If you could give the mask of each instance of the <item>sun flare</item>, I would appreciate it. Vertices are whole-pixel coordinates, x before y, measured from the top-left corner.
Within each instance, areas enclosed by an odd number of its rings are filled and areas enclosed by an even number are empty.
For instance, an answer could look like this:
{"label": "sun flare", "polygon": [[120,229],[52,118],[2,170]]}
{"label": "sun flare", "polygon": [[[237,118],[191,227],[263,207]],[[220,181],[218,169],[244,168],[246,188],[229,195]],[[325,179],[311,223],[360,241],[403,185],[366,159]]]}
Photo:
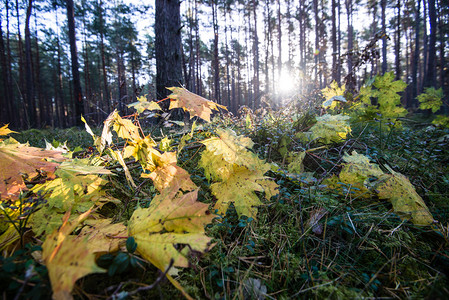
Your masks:
{"label": "sun flare", "polygon": [[290,73],[287,71],[282,71],[279,78],[278,83],[278,89],[280,93],[287,93],[292,92],[295,88],[295,83],[294,76]]}

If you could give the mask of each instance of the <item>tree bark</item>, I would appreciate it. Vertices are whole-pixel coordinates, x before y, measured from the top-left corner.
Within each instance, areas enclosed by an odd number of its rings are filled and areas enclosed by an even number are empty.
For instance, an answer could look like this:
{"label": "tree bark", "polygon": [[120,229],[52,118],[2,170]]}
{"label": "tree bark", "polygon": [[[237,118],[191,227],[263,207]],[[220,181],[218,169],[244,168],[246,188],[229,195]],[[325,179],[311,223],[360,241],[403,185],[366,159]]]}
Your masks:
{"label": "tree bark", "polygon": [[436,9],[435,0],[428,0],[428,6],[430,29],[430,33],[428,51],[427,70],[424,85],[424,87],[436,87],[436,36],[437,26]]}
{"label": "tree bark", "polygon": [[412,68],[412,98],[411,103],[412,101],[412,106],[416,106],[417,102],[416,99],[418,92],[418,76],[417,78],[419,60],[420,50],[420,8],[421,0],[418,0],[415,12],[415,45],[413,57]]}
{"label": "tree bark", "polygon": [[78,59],[76,41],[75,22],[74,15],[74,11],[73,0],[66,0],[67,12],[67,18],[69,31],[68,31],[70,47],[71,57],[71,63],[73,86],[73,91],[75,114],[75,123],[78,127],[82,125],[81,116],[84,112],[84,105],[79,72]]}
{"label": "tree bark", "polygon": [[[180,2],[177,0],[156,0],[155,29],[155,44],[156,66],[156,85],[157,97],[164,98],[170,93],[165,87],[178,86],[182,84],[182,68],[181,45]],[[168,109],[168,102],[164,100],[164,108]]]}
{"label": "tree bark", "polygon": [[401,43],[401,0],[397,0],[397,18],[396,29],[395,50],[395,71],[396,75],[395,76],[396,80],[399,80],[401,77],[401,63],[400,59],[401,51],[400,52]]}
{"label": "tree bark", "polygon": [[254,25],[253,30],[253,76],[254,98],[254,108],[256,109],[260,107],[260,84],[259,61],[259,41],[257,29],[257,4],[255,0],[252,0],[252,5]]}
{"label": "tree bark", "polygon": [[26,83],[26,90],[27,122],[28,127],[32,127],[36,126],[36,111],[35,94],[34,79],[32,67],[31,41],[30,24],[30,20],[32,8],[32,0],[29,0],[28,3],[26,16],[25,29],[25,49]]}
{"label": "tree bark", "polygon": [[384,74],[387,70],[387,45],[386,26],[386,0],[381,0],[381,19],[383,36],[382,39],[382,74]]}

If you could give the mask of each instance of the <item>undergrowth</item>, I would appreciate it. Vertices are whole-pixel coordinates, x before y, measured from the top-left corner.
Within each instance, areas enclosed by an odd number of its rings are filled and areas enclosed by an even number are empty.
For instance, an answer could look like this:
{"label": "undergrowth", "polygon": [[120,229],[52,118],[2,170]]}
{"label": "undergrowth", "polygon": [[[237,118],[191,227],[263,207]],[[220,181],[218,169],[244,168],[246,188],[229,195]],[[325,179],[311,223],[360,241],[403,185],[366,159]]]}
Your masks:
{"label": "undergrowth", "polygon": [[[209,189],[210,185],[198,163],[203,146],[197,142],[211,135],[207,131],[222,126],[230,126],[239,133],[249,136],[255,143],[253,152],[273,165],[268,174],[279,186],[279,194],[259,207],[257,219],[239,216],[233,207],[206,228],[207,235],[213,237],[214,247],[199,260],[192,261],[192,268],[181,271],[178,280],[189,295],[199,299],[278,299],[411,298],[443,299],[448,297],[449,253],[448,195],[449,187],[449,145],[448,130],[414,120],[402,119],[403,128],[386,130],[376,121],[358,123],[346,140],[328,145],[300,141],[296,133],[307,131],[316,122],[311,111],[290,113],[265,110],[256,115],[248,111],[239,119],[220,119],[198,131],[178,157],[179,165],[189,172],[192,180],[200,189],[198,200],[211,205],[215,200]],[[395,214],[390,203],[375,197],[364,198],[355,196],[351,187],[343,187],[344,195],[326,187],[322,180],[340,172],[342,165],[342,156],[355,150],[381,166],[406,175],[424,200],[437,223],[430,226],[417,226]],[[134,293],[132,299],[179,298],[180,293],[158,273],[156,268],[136,258],[130,250],[99,257],[98,264],[109,273],[90,275],[78,281],[74,294],[78,299],[121,299],[123,291],[132,292],[158,281],[157,287]],[[28,245],[10,256],[0,256],[0,264],[2,268],[0,285],[4,297],[48,298],[49,282],[45,267],[39,264],[33,256],[33,240],[24,238]],[[135,172],[137,189],[131,191],[124,176],[108,176],[107,193],[122,201],[119,205],[106,205],[101,209],[102,214],[117,221],[127,221],[137,206],[145,207],[157,193],[149,179],[139,178],[140,166],[136,163],[129,166],[131,173]],[[69,130],[30,130],[14,136],[19,141],[28,141],[32,146],[45,147],[43,140],[67,141],[68,148],[81,147],[81,153],[91,147],[91,137],[82,130],[73,128]],[[291,154],[307,150],[303,163],[304,172],[299,175],[288,172],[288,166],[292,159]],[[170,138],[172,147],[179,146],[182,127],[155,130]],[[143,128],[148,132],[154,128]]]}

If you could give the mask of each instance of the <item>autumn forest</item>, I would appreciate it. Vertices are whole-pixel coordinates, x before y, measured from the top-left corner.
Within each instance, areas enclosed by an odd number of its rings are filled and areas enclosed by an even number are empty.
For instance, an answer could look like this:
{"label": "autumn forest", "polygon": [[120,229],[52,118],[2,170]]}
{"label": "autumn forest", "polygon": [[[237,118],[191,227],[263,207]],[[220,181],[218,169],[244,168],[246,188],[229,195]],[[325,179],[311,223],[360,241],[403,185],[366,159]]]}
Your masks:
{"label": "autumn forest", "polygon": [[145,96],[151,100],[162,99],[167,95],[166,86],[184,86],[189,90],[226,106],[235,113],[244,105],[253,109],[268,105],[275,107],[293,95],[308,95],[327,86],[334,80],[340,84],[346,84],[348,91],[359,89],[366,80],[377,74],[393,71],[396,78],[408,83],[402,101],[408,109],[418,107],[416,97],[426,87],[443,88],[444,93],[448,95],[448,23],[449,7],[445,1],[358,1],[354,0],[310,1],[274,0],[260,1],[159,1],[154,2],[54,1],[3,1],[1,11],[1,38],[0,50],[1,62],[0,85],[1,120],[15,128],[43,127],[48,126],[66,127],[78,124],[80,114],[98,123],[115,108],[123,110],[139,96]]}

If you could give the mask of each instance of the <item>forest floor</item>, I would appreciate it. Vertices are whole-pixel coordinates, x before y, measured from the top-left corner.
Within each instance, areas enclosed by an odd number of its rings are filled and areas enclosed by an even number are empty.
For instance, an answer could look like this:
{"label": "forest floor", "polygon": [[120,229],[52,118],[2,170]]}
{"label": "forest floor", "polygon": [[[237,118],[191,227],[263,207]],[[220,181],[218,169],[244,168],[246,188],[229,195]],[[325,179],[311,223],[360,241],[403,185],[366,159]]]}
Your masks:
{"label": "forest floor", "polygon": [[[218,220],[207,226],[206,233],[216,243],[208,252],[191,262],[193,266],[179,272],[177,280],[189,295],[198,299],[334,299],[363,298],[401,299],[410,298],[447,299],[449,295],[449,131],[416,118],[402,120],[403,128],[386,130],[376,122],[353,125],[351,134],[343,141],[324,145],[303,144],[298,140],[297,133],[311,126],[305,115],[295,118],[279,114],[266,121],[257,121],[250,116],[237,121],[224,119],[214,122],[193,133],[197,139],[218,127],[232,127],[238,134],[248,136],[254,143],[253,152],[273,166],[267,175],[279,185],[279,194],[266,201],[258,208],[257,218],[239,217],[233,206]],[[415,224],[405,215],[398,214],[390,202],[372,194],[368,196],[357,193],[361,190],[338,182],[343,188],[328,189],[329,179],[344,168],[344,155],[354,151],[366,156],[386,173],[397,172],[406,176],[427,206],[434,220],[433,224],[424,226]],[[168,280],[162,280],[152,288],[142,289],[159,280],[160,272],[153,266],[143,261],[135,265],[117,262],[118,253],[101,256],[97,263],[111,272],[104,274],[91,274],[77,281],[73,294],[78,299],[120,299],[128,295],[130,299],[177,299],[183,296]],[[140,191],[131,190],[124,176],[111,176],[106,189],[109,194],[120,200],[121,204],[104,206],[100,213],[126,223],[139,203],[148,201],[157,193],[149,180],[135,179]],[[23,285],[26,263],[31,257],[24,251],[9,258],[3,257],[0,263],[3,268],[0,286],[5,299],[18,294],[27,297],[45,298],[50,296],[50,284],[46,271],[40,271],[39,286],[48,288],[38,293],[30,285]],[[45,141],[67,141],[68,148],[83,152],[92,149],[92,137],[83,129],[72,128],[63,130],[30,130],[10,135],[20,142],[29,142],[32,146],[45,148]],[[213,204],[215,199],[210,190],[211,183],[198,165],[203,145],[185,147],[178,158],[178,165],[188,171],[193,182],[200,188],[198,198],[200,202]],[[166,129],[146,128],[142,123],[145,133],[152,131],[154,140],[161,141],[162,133],[170,139],[173,148],[180,144],[182,127],[176,126]],[[301,172],[288,172],[294,153],[307,150],[302,162]],[[139,166],[129,168],[134,178],[139,178]]]}

